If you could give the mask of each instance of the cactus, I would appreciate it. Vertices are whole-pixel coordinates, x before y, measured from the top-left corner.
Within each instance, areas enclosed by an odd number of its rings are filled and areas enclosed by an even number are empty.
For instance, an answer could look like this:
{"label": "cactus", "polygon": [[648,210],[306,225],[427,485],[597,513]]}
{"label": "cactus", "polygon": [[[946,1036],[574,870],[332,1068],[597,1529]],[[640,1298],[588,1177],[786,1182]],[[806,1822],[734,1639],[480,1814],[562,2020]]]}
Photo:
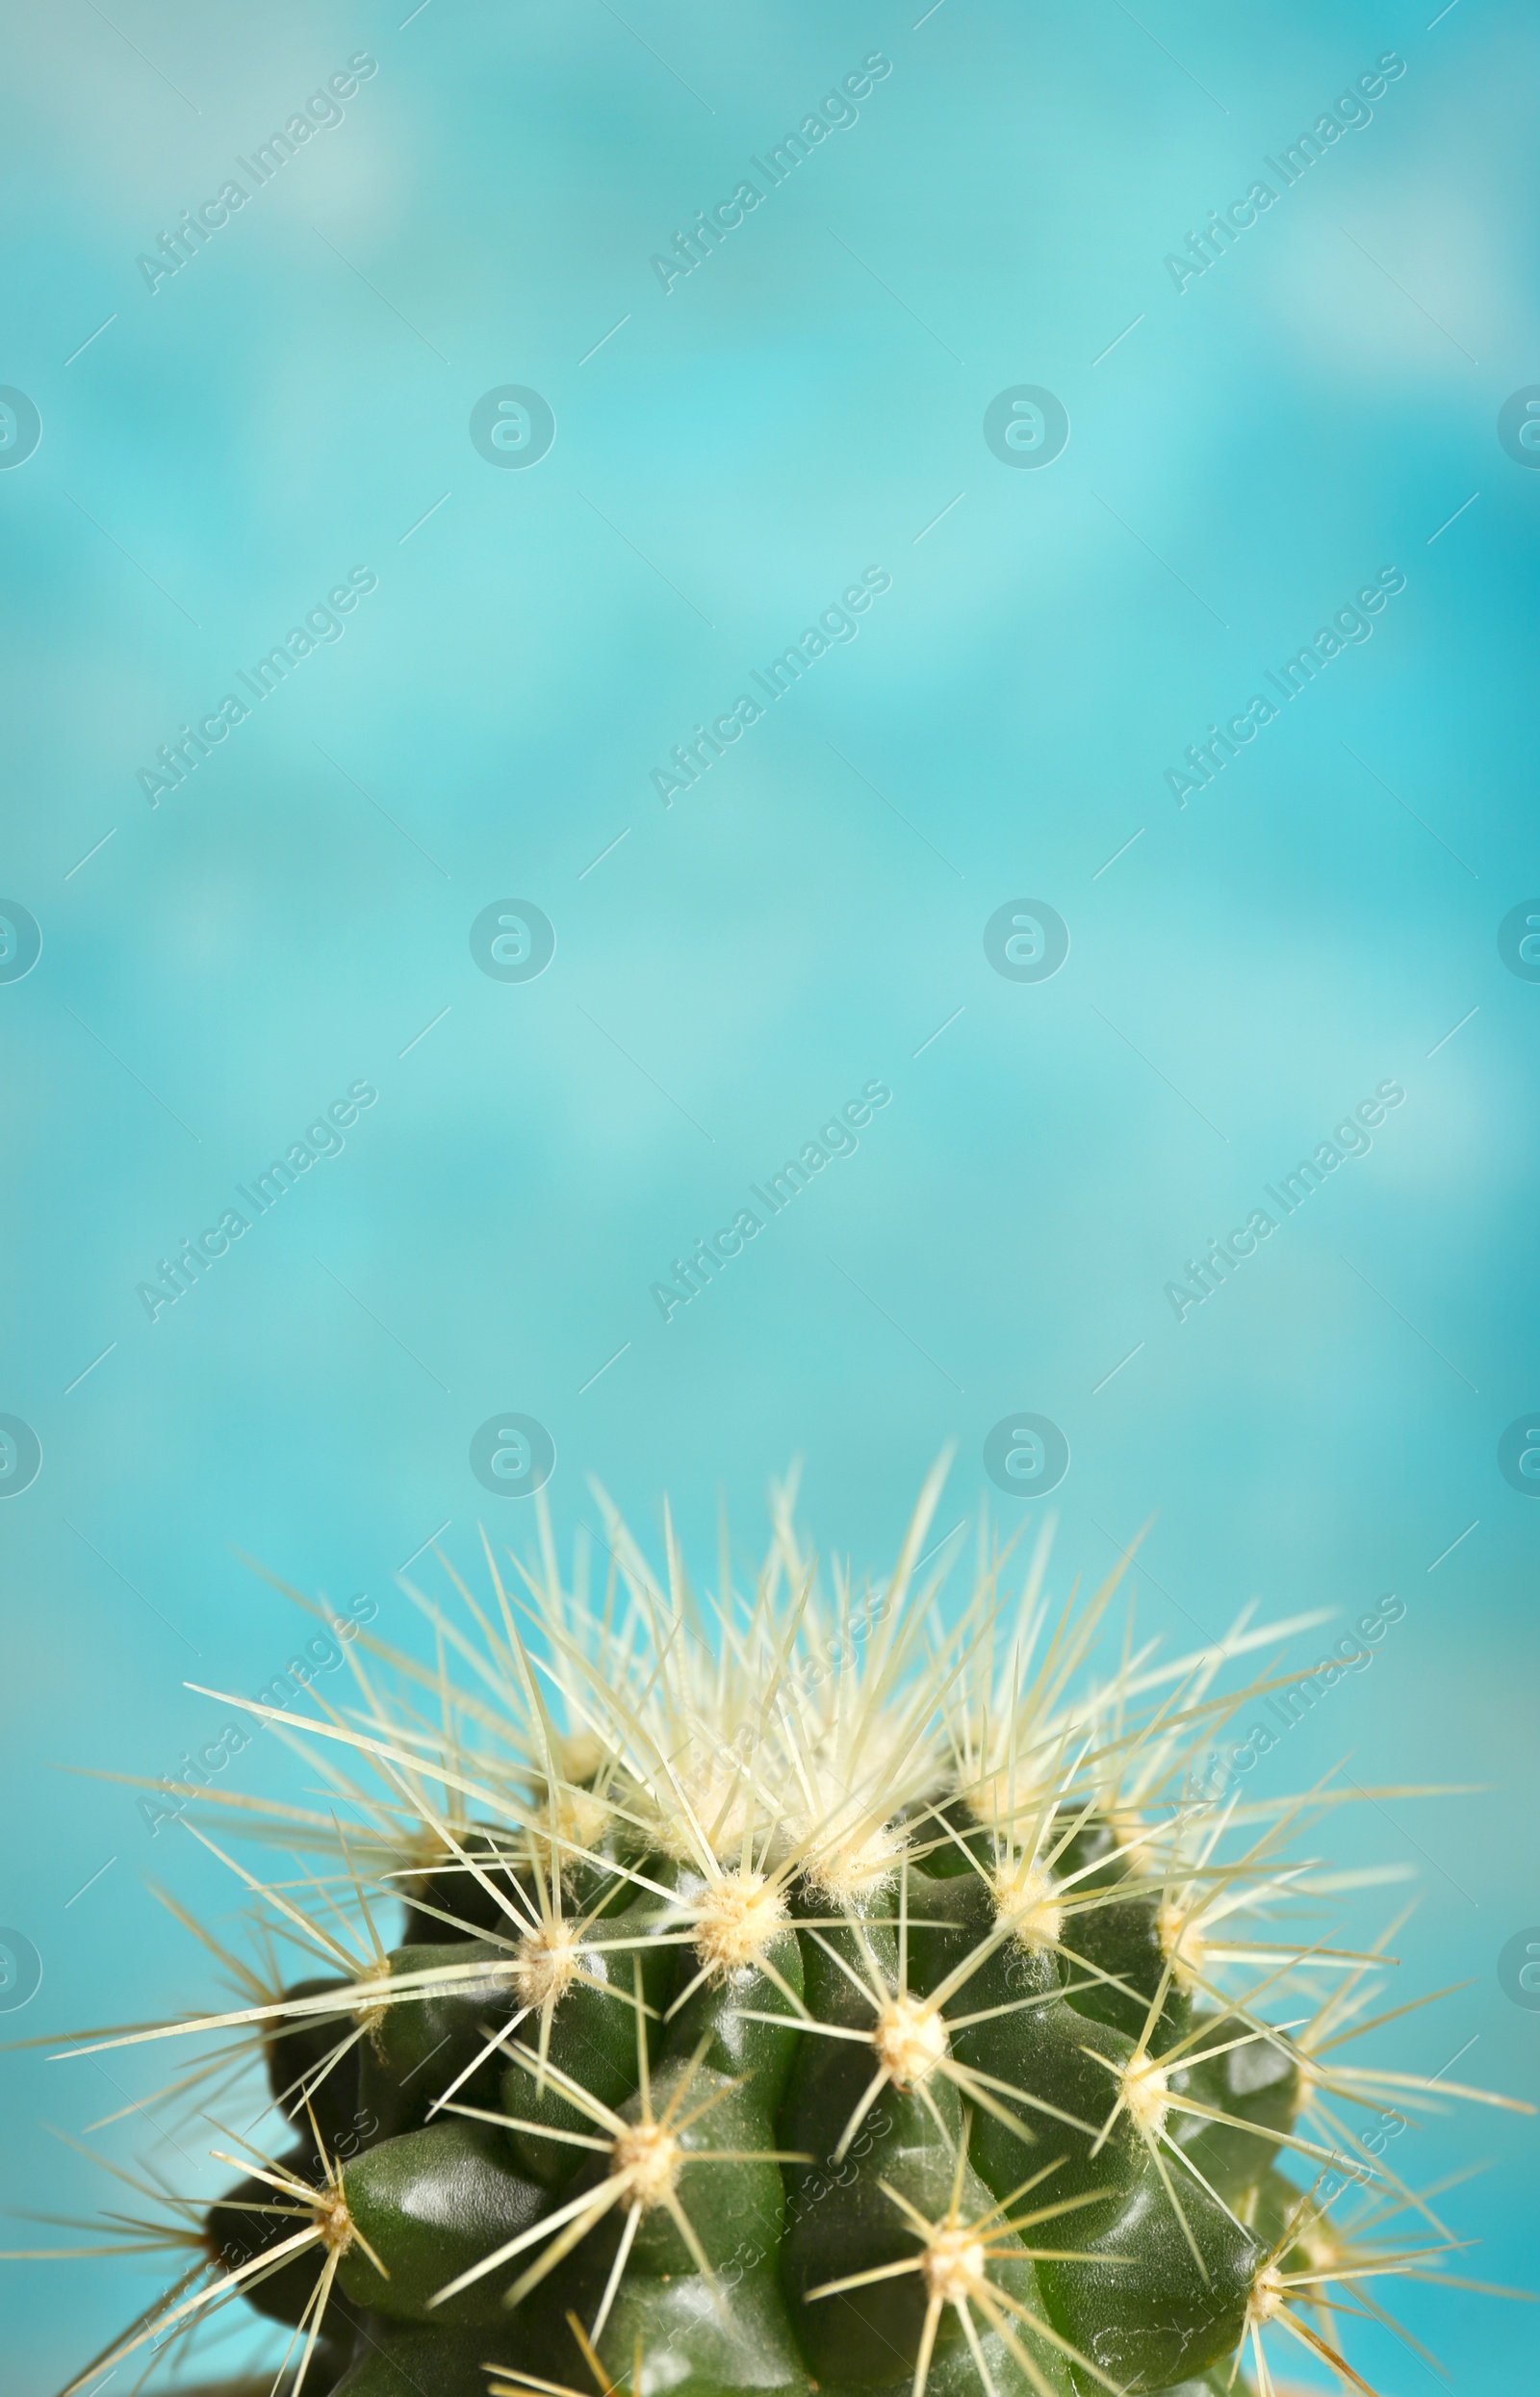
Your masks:
{"label": "cactus", "polygon": [[[411,1592],[436,1632],[436,1672],[363,1632],[350,1641],[350,1702],[246,1709],[306,1744],[337,1797],[333,1810],[156,1784],[302,1855],[271,1882],[233,1866],[303,1967],[284,1982],[230,1958],[247,2002],[173,2027],[225,2038],[265,2075],[274,2134],[215,2147],[239,2178],[213,2205],[176,2201],[165,2238],[187,2266],[167,2296],[69,2385],[169,2345],[239,2301],[273,2325],[289,2397],[664,2396],[1094,2397],[1095,2392],[1272,2391],[1279,2351],[1307,2352],[1361,2390],[1338,2345],[1339,2300],[1363,2272],[1435,2267],[1446,2244],[1431,2215],[1352,2123],[1415,2086],[1345,2058],[1387,1959],[1325,1948],[1318,1918],[1330,1883],[1283,1845],[1332,1802],[1204,1797],[1197,1760],[1265,1683],[1224,1690],[1228,1668],[1291,1628],[1250,1629],[1168,1664],[1128,1633],[1099,1677],[1095,1658],[1117,1578],[1082,1608],[1048,1609],[1041,1544],[1016,1602],[983,1531],[973,1593],[948,1628],[937,1604],[953,1551],[922,1559],[940,1477],[932,1476],[890,1577],[873,1588],[819,1572],[780,1492],[770,1551],[751,1590],[696,1599],[670,1534],[661,1580],[612,1515],[603,1598],[563,1585],[544,1521],[539,1563],[505,1583],[489,1546],[490,1602],[460,1585],[453,1613]],[[171,2035],[162,2027],[76,2041],[78,2053]],[[1377,2232],[1411,2206],[1420,2235],[1389,2250]],[[1342,2220],[1373,2186],[1374,2239]],[[1308,1937],[1290,1933],[1290,1911],[1314,1903]]]}

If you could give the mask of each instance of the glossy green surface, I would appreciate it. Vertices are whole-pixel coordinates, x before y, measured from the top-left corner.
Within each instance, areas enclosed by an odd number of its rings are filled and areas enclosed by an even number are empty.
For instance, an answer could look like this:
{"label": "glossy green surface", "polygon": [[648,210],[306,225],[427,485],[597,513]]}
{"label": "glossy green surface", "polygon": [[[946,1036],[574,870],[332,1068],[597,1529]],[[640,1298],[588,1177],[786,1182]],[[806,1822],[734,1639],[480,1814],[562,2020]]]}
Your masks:
{"label": "glossy green surface", "polygon": [[[706,1883],[664,1858],[642,1859],[646,1887],[605,1913],[589,1901],[577,1966],[544,2018],[515,1986],[516,1944],[500,1930],[397,1949],[391,1977],[441,1970],[458,1976],[390,2006],[320,2083],[316,2123],[366,2125],[339,2174],[352,2232],[339,2268],[343,2347],[318,2356],[306,2384],[316,2397],[483,2397],[488,2363],[578,2391],[641,2376],[636,2395],[908,2397],[923,2356],[929,2397],[1081,2397],[1104,2388],[1201,2397],[1228,2382],[1256,2274],[1296,2196],[1273,2163],[1299,2099],[1288,2042],[1194,2005],[1167,1953],[1156,1902],[1100,1823],[1083,1826],[1059,1868],[1079,1872],[1057,1948],[1004,1916],[965,1812],[952,1802],[952,1838],[840,1907],[803,1883],[789,1890],[790,1916],[747,1961],[707,1971],[696,1942]],[[274,2093],[337,2045],[336,2020],[269,2040]],[[308,2255],[253,2292],[266,2310],[297,2323],[316,2277]],[[933,2045],[921,2054],[884,2048],[877,2030],[907,2006]],[[624,2179],[639,2140],[674,2142],[657,2186]],[[416,1920],[453,1892],[442,1876],[418,1888]],[[1127,2101],[1149,2068],[1163,2099],[1153,2113]],[[238,2218],[226,2205],[210,2215],[210,2235],[228,2241]]]}

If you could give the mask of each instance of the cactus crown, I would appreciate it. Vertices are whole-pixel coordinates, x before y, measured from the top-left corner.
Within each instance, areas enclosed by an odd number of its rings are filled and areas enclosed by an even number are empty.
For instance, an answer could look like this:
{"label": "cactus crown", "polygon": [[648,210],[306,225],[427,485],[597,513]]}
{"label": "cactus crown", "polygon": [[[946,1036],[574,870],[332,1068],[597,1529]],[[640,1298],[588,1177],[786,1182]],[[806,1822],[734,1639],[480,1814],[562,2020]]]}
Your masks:
{"label": "cactus crown", "polygon": [[135,2239],[185,2255],[169,2294],[70,2385],[162,2349],[243,2299],[279,2327],[278,2388],[311,2397],[708,2397],[740,2389],[776,2397],[1090,2397],[1101,2391],[1273,2389],[1276,2354],[1305,2348],[1358,2390],[1335,2328],[1372,2275],[1436,2269],[1450,2239],[1366,2136],[1418,2083],[1348,2060],[1389,1958],[1331,1946],[1326,1904],[1346,1883],[1285,1852],[1338,1796],[1221,1804],[1196,1794],[1194,1760],[1261,1686],[1224,1689],[1230,1667],[1299,1626],[1251,1627],[1169,1663],[1127,1628],[1109,1669],[1095,1663],[1116,1582],[1060,1614],[1042,1597],[1043,1543],[1014,1604],[983,1530],[972,1595],[948,1629],[937,1606],[952,1542],[926,1551],[937,1472],[883,1585],[823,1577],[778,1492],[769,1553],[750,1593],[693,1594],[669,1530],[661,1578],[611,1512],[603,1595],[563,1585],[544,1517],[539,1563],[505,1580],[488,1545],[489,1602],[457,1582],[452,1611],[407,1591],[435,1629],[434,1671],[366,1633],[350,1643],[351,1703],[247,1711],[304,1741],[332,1795],[310,1809],[226,1797],[224,1811],[299,1859],[272,1883],[231,1864],[304,1969],[294,1978],[224,1956],[245,2002],[225,2013],[75,2044],[75,2053],[176,2035],[222,2034],[218,2059],[172,2085],[215,2121],[201,2073],[261,2062],[280,2137],[215,2149],[241,2178],[212,2205],[175,2198]]}

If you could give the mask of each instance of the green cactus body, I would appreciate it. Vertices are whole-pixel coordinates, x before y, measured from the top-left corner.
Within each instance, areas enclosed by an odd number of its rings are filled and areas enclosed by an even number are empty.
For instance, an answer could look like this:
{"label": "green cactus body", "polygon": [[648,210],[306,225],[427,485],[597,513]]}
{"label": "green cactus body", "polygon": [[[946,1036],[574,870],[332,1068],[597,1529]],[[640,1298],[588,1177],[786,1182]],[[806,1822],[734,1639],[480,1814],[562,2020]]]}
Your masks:
{"label": "green cactus body", "polygon": [[[1239,1870],[1215,1868],[1216,1817],[1184,1795],[1215,1656],[1067,1696],[1091,1635],[1061,1623],[1034,1684],[1030,1606],[1002,1671],[993,1570],[950,1634],[911,1581],[928,1505],[880,1597],[811,1604],[811,1573],[785,1523],[753,1599],[723,1598],[715,1646],[702,1641],[676,1560],[660,1585],[621,1538],[629,1609],[596,1613],[561,1588],[548,1549],[527,1647],[500,1587],[501,1629],[486,1634],[476,1710],[499,1691],[504,1762],[466,1757],[464,1721],[402,1856],[401,1792],[433,1776],[420,1729],[388,1757],[388,1806],[354,1787],[375,1824],[354,1969],[299,1978],[233,2024],[262,2044],[271,2099],[289,2140],[202,2217],[209,2287],[292,2328],[291,2397],[1204,2397],[1234,2388],[1276,2320],[1331,2357],[1321,2293],[1347,2251],[1284,2168],[1297,2147],[1312,2179],[1323,2152],[1301,2119],[1322,2085],[1350,2105],[1351,2075],[1313,2060],[1311,2031],[1334,2018],[1298,1959],[1298,2043],[1251,2010],[1250,1989],[1280,1986],[1275,1940],[1254,1971],[1235,1935]],[[354,1662],[372,1751],[390,1707],[375,1667]],[[386,1954],[373,1922],[404,1892],[406,1939]],[[1224,1971],[1203,1940],[1214,1907],[1226,1919]],[[310,1953],[349,1952],[319,1927]]]}

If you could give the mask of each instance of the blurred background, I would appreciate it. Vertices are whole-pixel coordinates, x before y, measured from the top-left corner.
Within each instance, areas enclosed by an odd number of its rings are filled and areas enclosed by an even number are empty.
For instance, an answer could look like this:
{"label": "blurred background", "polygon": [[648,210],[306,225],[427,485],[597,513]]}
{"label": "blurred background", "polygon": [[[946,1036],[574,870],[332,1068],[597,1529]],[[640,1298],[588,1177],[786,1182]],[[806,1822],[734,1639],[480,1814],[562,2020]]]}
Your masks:
{"label": "blurred background", "polygon": [[[1533,271],[1538,26],[1517,0],[1193,8],[1172,0],[608,6],[60,4],[9,17],[0,414],[6,716],[0,1022],[7,1099],[0,1431],[8,2035],[200,2008],[218,1994],[210,1963],[144,1892],[157,1879],[220,1935],[239,1912],[229,1875],[109,1775],[173,1775],[228,1713],[184,1685],[251,1694],[284,1665],[299,1618],[243,1559],[419,1638],[395,1576],[530,1540],[538,1471],[564,1551],[603,1487],[654,1543],[664,1494],[706,1580],[723,1499],[745,1559],[762,1542],[766,1482],[800,1457],[808,1529],[862,1572],[886,1568],[926,1467],[957,1444],[937,1532],[988,1505],[1010,1534],[1058,1513],[1053,1585],[1100,1581],[1137,1534],[1140,1622],[1183,1648],[1221,1632],[1243,1605],[1335,1618],[1289,1652],[1298,1667],[1389,1592],[1404,1609],[1377,1648],[1250,1775],[1270,1795],[1341,1766],[1365,1789],[1479,1783],[1479,1795],[1372,1798],[1335,1817],[1337,1854],[1417,1869],[1397,1995],[1460,1985],[1399,2027],[1396,2063],[1540,2098],[1539,2025],[1511,1947],[1540,1918],[1536,1843],[1536,1211],[1540,881],[1532,724],[1540,348]],[[142,2058],[52,2064],[46,2044],[0,2059],[12,2206],[89,2215],[110,2184],[68,2139],[206,2191],[228,2176],[141,2117],[83,2136],[159,2084]],[[1477,2279],[1532,2280],[1535,2126],[1470,2109],[1421,2118],[1398,2163],[1419,2184],[1489,2161],[1448,2204]],[[130,2263],[4,2267],[6,2385],[44,2397],[155,2291]],[[1534,2333],[1524,2307],[1413,2286],[1397,2308],[1472,2395],[1528,2384]],[[764,1227],[690,1297],[676,1264],[748,1207]],[[669,755],[748,697],[765,711],[693,781]],[[873,601],[811,639],[783,699],[754,681],[865,577]],[[1377,2332],[1352,2351],[1378,2388],[1423,2388],[1428,2366]],[[1278,1225],[1203,1296],[1191,1268],[1260,1208]],[[749,180],[759,198],[686,273],[676,242]],[[230,1786],[300,1790],[301,1772],[263,1740],[229,1766]],[[848,1147],[819,1131],[874,1084],[890,1093]],[[234,1210],[247,1226],[193,1276],[177,1255]],[[808,1182],[775,1217],[750,1191],[801,1155]],[[1266,1192],[1329,1142],[1293,1214]],[[1296,699],[1267,679],[1325,631]],[[1335,1127],[1403,1091],[1361,1146]]]}

